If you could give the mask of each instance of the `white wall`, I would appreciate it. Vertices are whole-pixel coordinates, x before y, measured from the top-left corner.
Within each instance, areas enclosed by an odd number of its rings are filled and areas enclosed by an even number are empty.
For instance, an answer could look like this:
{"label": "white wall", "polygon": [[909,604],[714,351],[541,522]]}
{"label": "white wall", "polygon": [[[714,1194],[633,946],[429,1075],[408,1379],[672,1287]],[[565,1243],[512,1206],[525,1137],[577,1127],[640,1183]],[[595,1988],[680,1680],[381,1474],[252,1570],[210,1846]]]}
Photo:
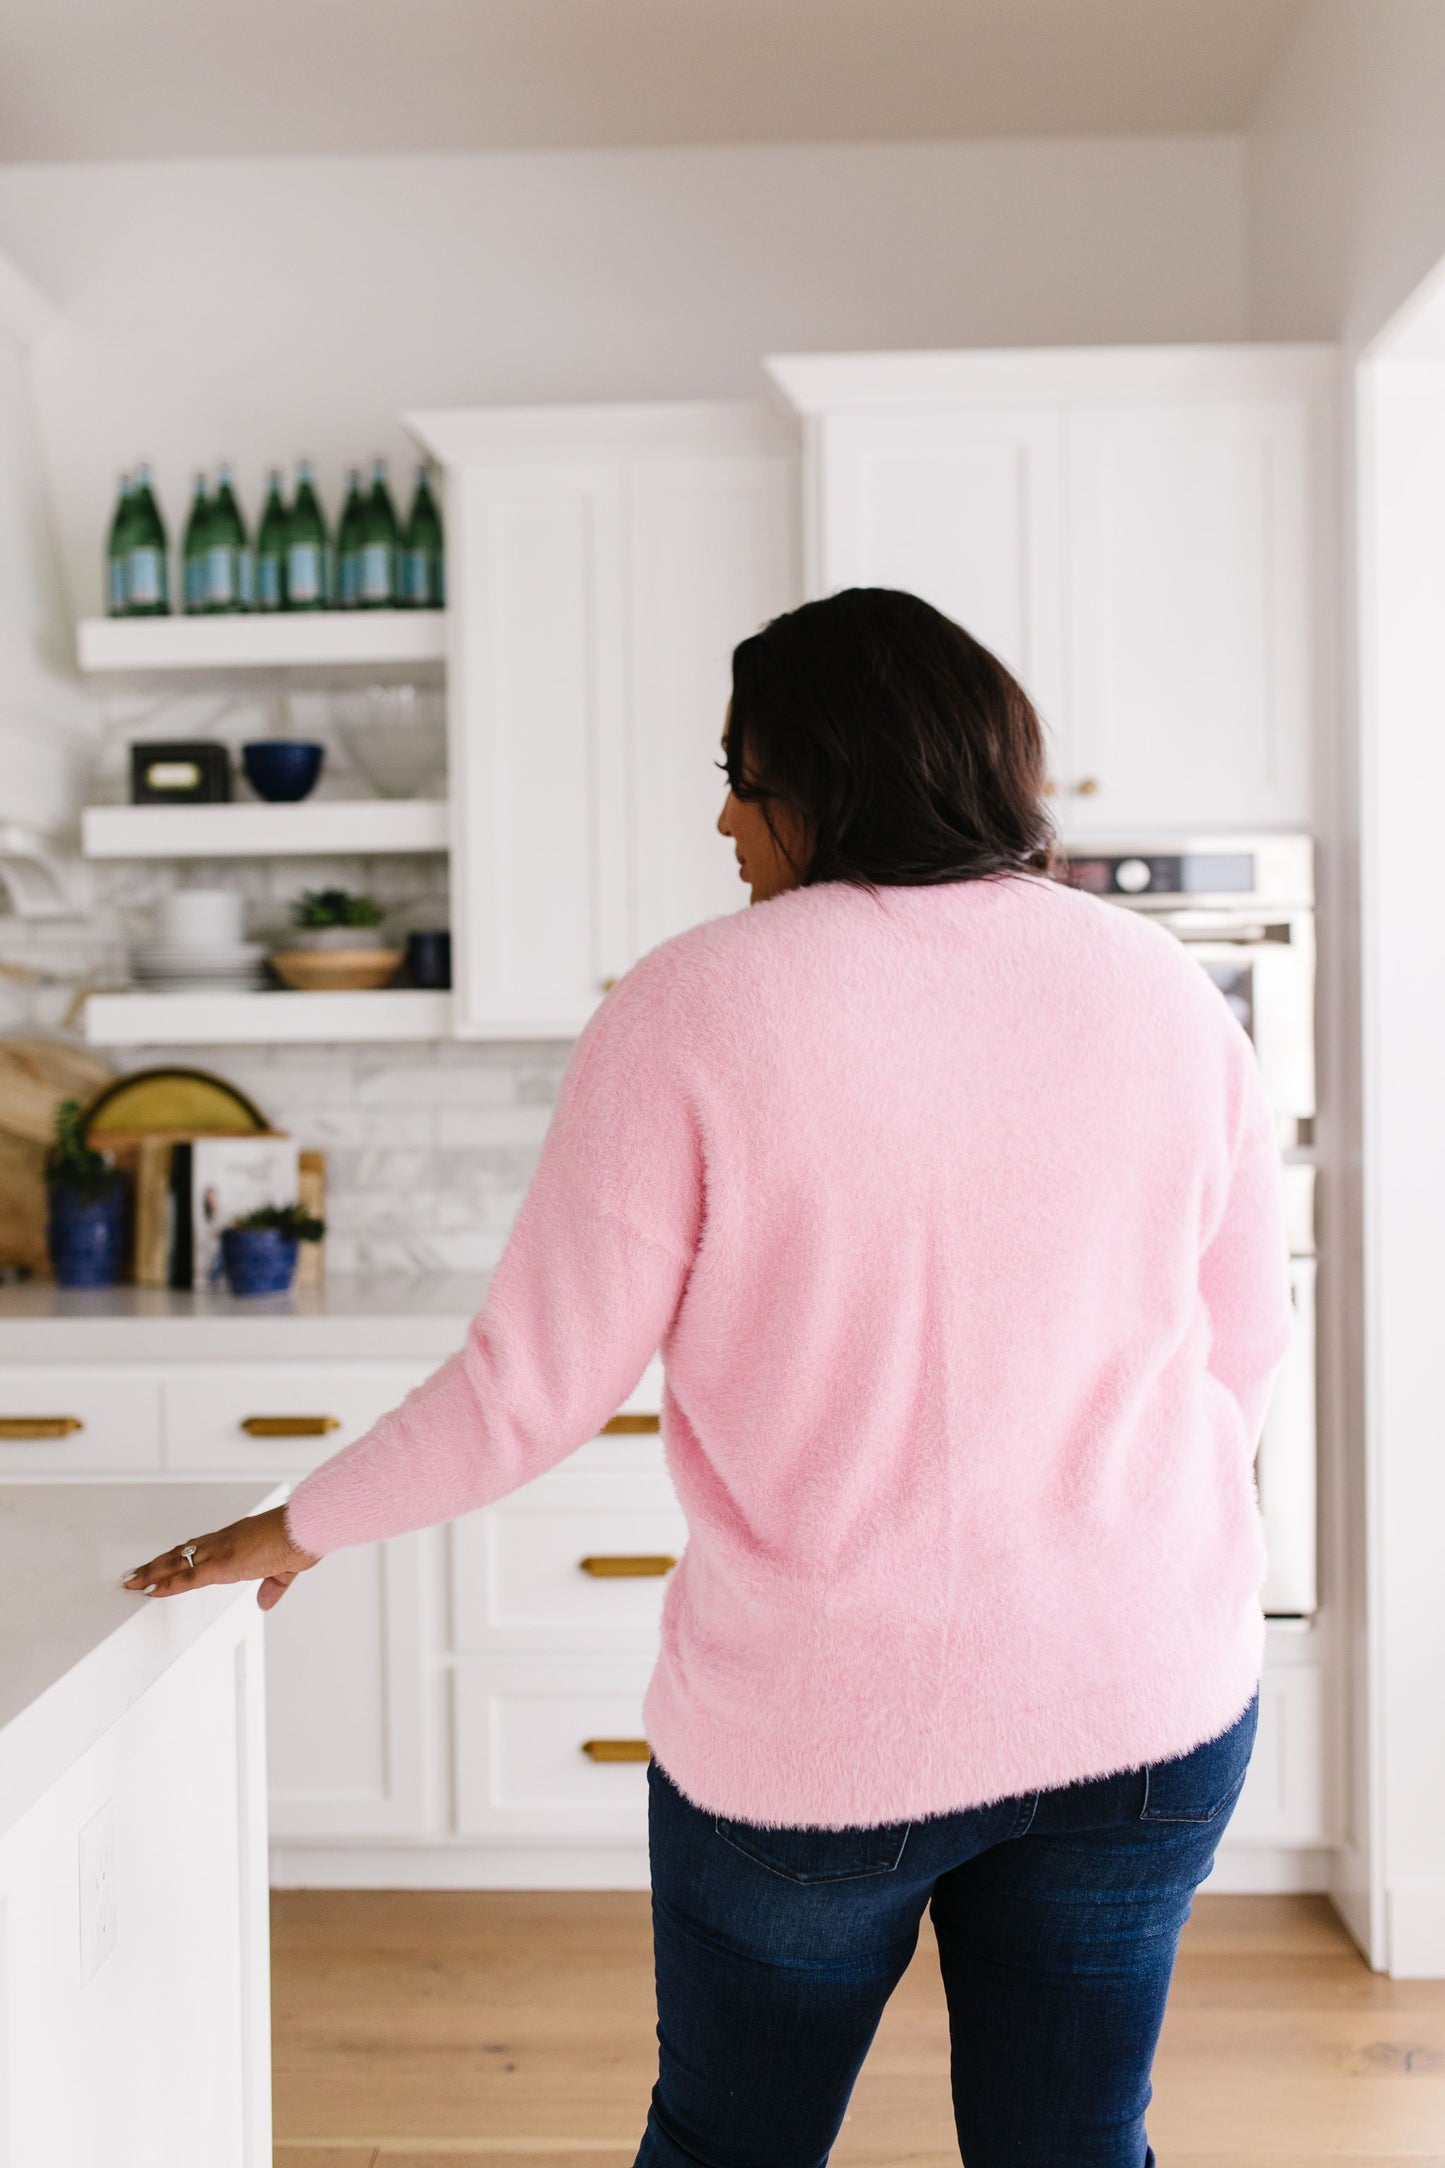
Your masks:
{"label": "white wall", "polygon": [[0,238],[57,300],[65,321],[38,354],[37,390],[72,599],[81,612],[98,606],[100,549],[117,468],[146,453],[154,457],[174,524],[194,465],[233,455],[252,509],[263,464],[314,449],[333,502],[340,467],[376,449],[404,452],[393,418],[407,406],[757,393],[761,354],[790,348],[1231,339],[1245,326],[1243,150],[1235,138],[1191,138],[187,163],[0,168]]}
{"label": "white wall", "polygon": [[71,635],[57,578],[57,558],[41,464],[23,345],[0,329],[0,820],[18,819],[44,827],[61,826],[70,818],[80,774],[88,720],[87,706],[73,676]]}
{"label": "white wall", "polygon": [[1445,11],[1440,0],[1310,0],[1280,56],[1248,134],[1251,333],[1264,338],[1339,338],[1357,349],[1378,331],[1445,252]]}
{"label": "white wall", "polygon": [[1344,609],[1346,696],[1322,848],[1326,1098],[1333,1110],[1322,1129],[1333,1264],[1325,1298],[1325,1406],[1346,1445],[1341,1519],[1350,1554],[1344,1644],[1350,1652],[1349,1791],[1336,1895],[1376,1961],[1399,1973],[1445,1973],[1445,1822],[1439,1805],[1445,1737],[1445,1616],[1438,1565],[1444,1435],[1435,1370],[1445,1176],[1437,1115],[1445,1069],[1445,1020],[1427,990],[1438,982],[1441,919],[1421,815],[1442,790],[1440,602],[1445,576],[1445,367],[1412,370],[1388,326],[1445,255],[1445,13],[1440,0],[1311,0],[1282,51],[1248,137],[1251,330],[1257,335],[1340,339],[1350,368],[1344,467],[1356,487],[1344,508],[1350,604],[1362,603],[1357,650],[1353,607]]}

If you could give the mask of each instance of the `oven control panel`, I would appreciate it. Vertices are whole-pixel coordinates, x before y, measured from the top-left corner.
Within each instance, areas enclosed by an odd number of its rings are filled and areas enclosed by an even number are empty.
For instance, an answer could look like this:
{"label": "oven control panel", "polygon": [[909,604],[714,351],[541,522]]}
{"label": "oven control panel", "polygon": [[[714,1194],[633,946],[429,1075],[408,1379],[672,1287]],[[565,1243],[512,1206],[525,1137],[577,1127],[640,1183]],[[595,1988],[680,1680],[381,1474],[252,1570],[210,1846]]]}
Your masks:
{"label": "oven control panel", "polygon": [[1255,893],[1259,881],[1253,852],[1225,852],[1157,854],[1132,853],[1118,856],[1070,855],[1065,876],[1068,884],[1095,895],[1131,898],[1146,896],[1190,897],[1247,896]]}

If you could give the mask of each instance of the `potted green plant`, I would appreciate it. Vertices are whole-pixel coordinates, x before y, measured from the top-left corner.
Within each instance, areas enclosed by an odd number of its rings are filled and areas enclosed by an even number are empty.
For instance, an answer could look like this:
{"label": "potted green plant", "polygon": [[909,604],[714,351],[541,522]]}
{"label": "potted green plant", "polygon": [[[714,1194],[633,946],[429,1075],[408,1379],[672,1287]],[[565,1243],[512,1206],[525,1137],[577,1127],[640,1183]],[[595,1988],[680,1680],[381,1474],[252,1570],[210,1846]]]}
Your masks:
{"label": "potted green plant", "polygon": [[326,1225],[298,1204],[264,1206],[239,1217],[220,1234],[221,1263],[229,1288],[237,1297],[289,1291],[294,1279],[300,1241],[321,1241]]}
{"label": "potted green plant", "polygon": [[76,1099],[66,1099],[56,1109],[54,1138],[46,1165],[48,1249],[57,1284],[66,1287],[100,1287],[114,1285],[120,1277],[126,1233],[126,1197],[123,1179],[112,1158],[88,1144],[82,1107]]}
{"label": "potted green plant", "polygon": [[292,945],[298,949],[356,951],[384,947],[380,932],[385,913],[373,899],[338,887],[304,891],[290,906],[292,922],[297,929]]}

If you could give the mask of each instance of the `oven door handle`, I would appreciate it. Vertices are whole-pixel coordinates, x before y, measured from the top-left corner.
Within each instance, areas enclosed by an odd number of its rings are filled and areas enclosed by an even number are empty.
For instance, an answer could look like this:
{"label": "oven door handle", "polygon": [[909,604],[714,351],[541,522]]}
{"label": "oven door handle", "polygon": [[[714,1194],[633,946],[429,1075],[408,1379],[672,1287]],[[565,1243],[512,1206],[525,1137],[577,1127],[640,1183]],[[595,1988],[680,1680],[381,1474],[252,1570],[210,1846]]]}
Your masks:
{"label": "oven door handle", "polygon": [[1206,927],[1195,923],[1183,925],[1172,922],[1164,913],[1155,920],[1183,944],[1189,946],[1249,950],[1264,947],[1290,946],[1294,940],[1294,929],[1288,921],[1268,923],[1256,921]]}

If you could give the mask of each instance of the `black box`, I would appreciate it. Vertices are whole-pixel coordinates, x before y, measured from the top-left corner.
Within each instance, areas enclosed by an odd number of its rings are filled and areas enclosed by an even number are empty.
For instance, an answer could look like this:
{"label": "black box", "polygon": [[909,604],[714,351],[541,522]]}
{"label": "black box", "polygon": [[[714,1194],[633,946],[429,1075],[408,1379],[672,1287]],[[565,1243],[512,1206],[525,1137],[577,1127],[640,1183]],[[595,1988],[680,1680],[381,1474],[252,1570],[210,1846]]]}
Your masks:
{"label": "black box", "polygon": [[232,767],[228,748],[213,741],[149,741],[130,744],[132,804],[190,804],[228,802],[231,798]]}

